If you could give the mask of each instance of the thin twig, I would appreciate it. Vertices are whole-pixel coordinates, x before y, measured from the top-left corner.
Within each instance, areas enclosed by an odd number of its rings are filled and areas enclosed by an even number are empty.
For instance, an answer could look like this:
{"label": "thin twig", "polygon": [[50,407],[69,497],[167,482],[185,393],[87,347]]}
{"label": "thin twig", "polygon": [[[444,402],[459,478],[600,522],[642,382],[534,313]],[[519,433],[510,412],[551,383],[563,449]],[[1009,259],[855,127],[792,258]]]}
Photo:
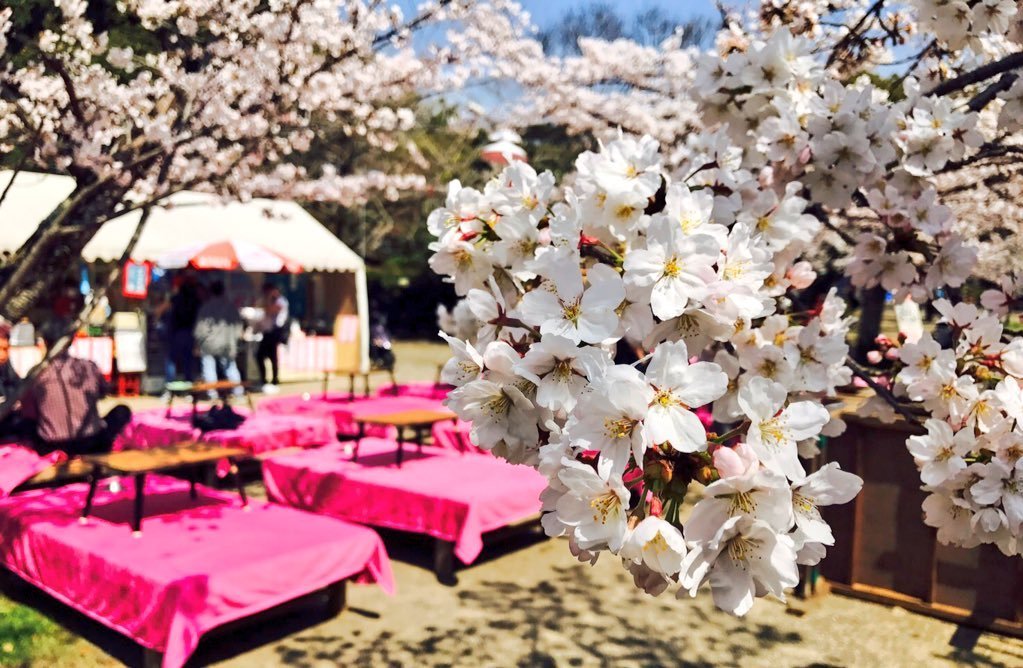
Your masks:
{"label": "thin twig", "polygon": [[917,416],[912,413],[897,399],[891,391],[878,383],[870,376],[867,370],[850,357],[847,357],[846,364],[850,369],[854,375],[862,379],[875,393],[878,396],[888,403],[905,419],[913,424],[917,425],[921,424]]}

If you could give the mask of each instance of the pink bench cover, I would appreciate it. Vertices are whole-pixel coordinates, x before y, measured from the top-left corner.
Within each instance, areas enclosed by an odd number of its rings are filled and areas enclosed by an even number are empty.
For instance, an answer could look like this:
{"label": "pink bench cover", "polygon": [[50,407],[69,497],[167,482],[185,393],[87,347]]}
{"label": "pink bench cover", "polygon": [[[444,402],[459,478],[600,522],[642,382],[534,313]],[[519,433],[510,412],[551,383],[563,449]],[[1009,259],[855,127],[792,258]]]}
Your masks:
{"label": "pink bench cover", "polygon": [[[337,434],[352,436],[358,435],[358,428],[352,417],[357,413],[384,413],[418,409],[433,410],[446,410],[440,400],[411,396],[388,396],[361,398],[349,401],[347,394],[330,393],[325,397],[318,394],[285,396],[262,400],[259,405],[260,411],[289,415],[313,415],[329,417],[335,421]],[[387,438],[396,435],[392,427],[368,427],[365,435]]]}
{"label": "pink bench cover", "polygon": [[145,518],[141,537],[134,538],[129,527],[133,493],[114,494],[100,486],[91,520],[84,526],[78,520],[88,487],[83,484],[23,493],[0,501],[0,560],[9,570],[80,612],[154,650],[164,652],[163,667],[176,668],[184,664],[205,632],[228,622],[244,618],[350,577],[377,582],[388,594],[395,590],[390,563],[381,539],[371,529],[255,500],[245,512],[238,504],[237,496],[200,487],[199,500],[191,501],[186,482],[154,475],[147,485]]}
{"label": "pink bench cover", "polygon": [[13,490],[26,481],[55,464],[68,459],[63,452],[57,451],[46,456],[41,456],[29,446],[16,443],[0,444],[0,498],[8,496]]}
{"label": "pink bench cover", "polygon": [[263,464],[263,475],[268,494],[272,500],[298,508],[376,526],[426,534],[455,543],[455,555],[465,564],[473,562],[482,551],[482,534],[531,517],[540,511],[539,495],[546,486],[545,480],[536,470],[523,466],[514,466],[489,455],[465,454],[426,446],[420,455],[414,445],[406,445],[404,465],[400,468],[395,465],[396,443],[385,439],[364,438],[360,447],[358,463],[351,461],[342,444],[267,459]]}
{"label": "pink bench cover", "polygon": [[136,413],[115,444],[115,450],[128,449],[142,449],[168,445],[191,439],[226,446],[243,448],[255,454],[283,448],[319,446],[337,441],[332,420],[314,415],[284,415],[258,411],[253,413],[241,408],[234,409],[247,417],[246,421],[236,429],[211,431],[203,434],[191,424],[191,408],[173,409],[171,416],[166,416],[166,409],[157,409]]}
{"label": "pink bench cover", "polygon": [[436,447],[461,452],[471,452],[490,455],[489,451],[479,447],[472,443],[470,436],[471,423],[458,419],[457,424],[450,421],[439,422],[434,424],[432,430],[433,443]]}
{"label": "pink bench cover", "polygon": [[388,384],[381,386],[375,391],[374,395],[378,397],[395,396],[412,396],[433,399],[442,401],[447,398],[450,391],[455,388],[449,385],[430,382],[413,382],[413,383],[398,384],[396,391],[394,385]]}

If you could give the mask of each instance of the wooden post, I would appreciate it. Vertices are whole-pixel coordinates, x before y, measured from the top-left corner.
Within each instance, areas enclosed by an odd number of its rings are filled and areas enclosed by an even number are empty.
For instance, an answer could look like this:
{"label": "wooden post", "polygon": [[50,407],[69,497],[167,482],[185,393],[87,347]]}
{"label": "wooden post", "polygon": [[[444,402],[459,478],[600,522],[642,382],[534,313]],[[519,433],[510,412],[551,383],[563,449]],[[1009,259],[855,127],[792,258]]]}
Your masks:
{"label": "wooden post", "polygon": [[435,538],[434,555],[434,571],[439,582],[443,584],[455,584],[454,567],[454,542],[445,540],[439,538]]}
{"label": "wooden post", "polygon": [[346,597],[346,590],[347,580],[341,580],[330,585],[326,588],[327,598],[327,611],[330,617],[334,617],[338,615],[345,609],[347,604]]}
{"label": "wooden post", "polygon": [[163,654],[157,650],[145,647],[142,647],[143,654],[142,659],[142,668],[161,668],[163,661]]}

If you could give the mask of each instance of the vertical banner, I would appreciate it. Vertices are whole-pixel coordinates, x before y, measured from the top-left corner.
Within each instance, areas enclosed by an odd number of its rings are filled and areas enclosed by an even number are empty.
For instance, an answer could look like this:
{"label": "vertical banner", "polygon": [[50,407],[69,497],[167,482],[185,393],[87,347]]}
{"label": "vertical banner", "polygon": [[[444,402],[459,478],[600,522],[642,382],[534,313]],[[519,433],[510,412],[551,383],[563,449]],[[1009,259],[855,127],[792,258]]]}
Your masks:
{"label": "vertical banner", "polygon": [[122,277],[122,293],[125,297],[137,299],[143,299],[147,297],[150,278],[150,266],[148,262],[136,262],[130,259],[125,265]]}

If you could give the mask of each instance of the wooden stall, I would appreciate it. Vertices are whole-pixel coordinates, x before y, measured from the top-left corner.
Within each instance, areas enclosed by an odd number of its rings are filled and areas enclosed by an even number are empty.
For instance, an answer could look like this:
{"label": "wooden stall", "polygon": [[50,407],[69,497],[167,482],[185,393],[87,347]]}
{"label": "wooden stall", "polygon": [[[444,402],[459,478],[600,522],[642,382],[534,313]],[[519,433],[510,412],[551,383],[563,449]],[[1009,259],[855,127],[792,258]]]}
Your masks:
{"label": "wooden stall", "polygon": [[852,503],[822,508],[823,517],[832,525],[836,543],[819,566],[832,591],[887,604],[963,624],[1023,637],[1023,559],[1005,556],[992,544],[966,550],[937,543],[936,530],[924,524],[921,505],[927,494],[922,491],[918,471],[905,445],[906,437],[924,431],[902,420],[890,425],[871,418],[860,417],[853,411],[841,415],[849,425],[844,435],[828,440],[823,457],[864,478],[864,489]]}

